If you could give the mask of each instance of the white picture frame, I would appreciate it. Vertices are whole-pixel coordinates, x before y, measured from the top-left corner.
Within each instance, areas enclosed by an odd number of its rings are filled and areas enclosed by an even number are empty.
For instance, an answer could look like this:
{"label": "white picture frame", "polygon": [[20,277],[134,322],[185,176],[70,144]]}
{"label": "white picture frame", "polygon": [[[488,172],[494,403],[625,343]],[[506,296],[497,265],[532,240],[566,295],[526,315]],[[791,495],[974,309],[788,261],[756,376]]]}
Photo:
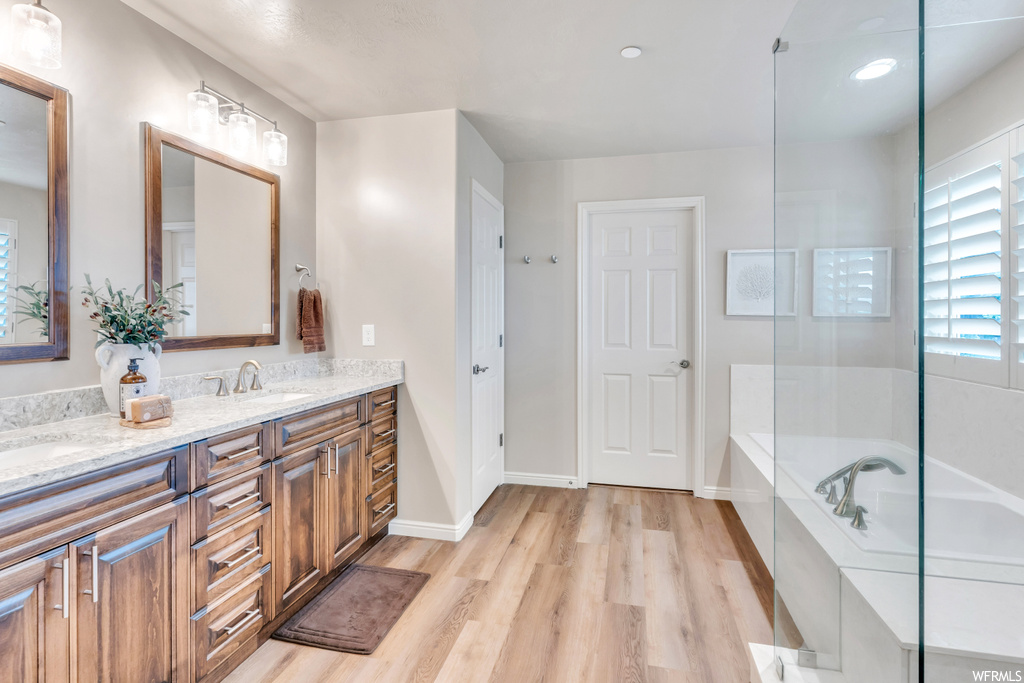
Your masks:
{"label": "white picture frame", "polygon": [[[727,259],[726,316],[739,316],[770,317],[776,314],[782,316],[795,316],[797,311],[799,258],[796,249],[757,249],[753,250],[728,250]],[[776,296],[780,298],[776,306]]]}
{"label": "white picture frame", "polygon": [[893,259],[891,247],[867,247],[862,248],[845,248],[815,249],[813,253],[813,289],[812,316],[832,318],[891,318],[892,278]]}

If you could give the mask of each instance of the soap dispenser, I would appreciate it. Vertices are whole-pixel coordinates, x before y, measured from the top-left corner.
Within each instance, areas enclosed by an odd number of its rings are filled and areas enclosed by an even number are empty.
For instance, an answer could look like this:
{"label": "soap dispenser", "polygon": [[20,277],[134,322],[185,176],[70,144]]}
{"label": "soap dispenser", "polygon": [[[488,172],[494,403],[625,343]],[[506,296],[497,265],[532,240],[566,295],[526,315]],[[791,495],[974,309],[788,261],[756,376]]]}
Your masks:
{"label": "soap dispenser", "polygon": [[127,402],[131,399],[140,398],[146,394],[147,378],[139,372],[139,362],[142,358],[131,358],[128,367],[128,373],[123,376],[120,380],[119,391],[119,403],[120,415],[122,419],[126,419],[126,408]]}

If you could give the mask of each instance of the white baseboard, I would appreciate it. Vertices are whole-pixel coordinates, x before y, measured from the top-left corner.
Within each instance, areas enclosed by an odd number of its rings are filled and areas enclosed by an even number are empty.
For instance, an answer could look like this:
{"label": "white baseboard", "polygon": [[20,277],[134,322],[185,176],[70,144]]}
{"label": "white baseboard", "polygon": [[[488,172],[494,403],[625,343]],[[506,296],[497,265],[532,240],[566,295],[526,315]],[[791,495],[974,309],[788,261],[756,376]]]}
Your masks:
{"label": "white baseboard", "polygon": [[473,525],[474,517],[472,513],[468,513],[457,525],[450,525],[416,521],[396,518],[389,523],[389,534],[397,535],[436,540],[459,542]]}
{"label": "white baseboard", "polygon": [[576,477],[561,475],[547,475],[517,472],[504,472],[504,483],[511,484],[564,488],[578,488],[578,480]]}
{"label": "white baseboard", "polygon": [[703,492],[704,493],[703,498],[717,500],[724,500],[728,501],[732,499],[732,495],[731,488],[727,487],[719,487],[705,486]]}

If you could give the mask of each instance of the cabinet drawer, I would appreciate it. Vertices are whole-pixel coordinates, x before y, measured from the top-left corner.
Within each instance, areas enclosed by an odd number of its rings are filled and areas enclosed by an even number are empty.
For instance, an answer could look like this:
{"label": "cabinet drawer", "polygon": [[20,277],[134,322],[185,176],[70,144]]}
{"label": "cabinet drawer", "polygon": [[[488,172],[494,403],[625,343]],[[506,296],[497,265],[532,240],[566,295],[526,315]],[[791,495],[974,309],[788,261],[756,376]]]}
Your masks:
{"label": "cabinet drawer", "polygon": [[126,463],[81,476],[16,493],[0,499],[0,568],[22,559],[36,555],[118,522],[148,511],[173,500],[188,490],[187,473],[188,445],[138,458]]}
{"label": "cabinet drawer", "polygon": [[397,483],[392,483],[379,492],[373,495],[367,503],[367,512],[369,528],[369,536],[373,536],[387,525],[389,521],[397,516]]}
{"label": "cabinet drawer", "polygon": [[215,533],[270,503],[272,494],[270,462],[258,468],[210,486],[192,494],[192,541],[195,542]]}
{"label": "cabinet drawer", "polygon": [[365,422],[365,406],[362,396],[305,412],[275,421],[274,427],[277,449],[276,458],[316,444],[332,436],[358,427]]}
{"label": "cabinet drawer", "polygon": [[396,480],[397,473],[396,446],[393,444],[380,450],[369,457],[369,465],[366,469],[366,479],[367,485],[366,489],[372,496]]}
{"label": "cabinet drawer", "polygon": [[265,609],[269,587],[270,565],[266,565],[260,573],[219,602],[197,613],[191,620],[192,641],[194,649],[195,680],[200,680],[226,659],[250,638],[255,636],[268,620]]}
{"label": "cabinet drawer", "polygon": [[389,387],[371,393],[369,395],[367,412],[371,421],[375,421],[379,419],[395,413],[397,405],[397,387]]}
{"label": "cabinet drawer", "polygon": [[254,574],[258,573],[269,560],[270,548],[271,508],[267,507],[218,534],[196,544],[190,549],[194,581],[192,611],[194,612],[211,603],[216,602],[235,587],[245,582]]}
{"label": "cabinet drawer", "polygon": [[270,424],[256,425],[206,439],[193,444],[191,477],[192,477],[192,491],[253,468],[271,459]]}
{"label": "cabinet drawer", "polygon": [[368,433],[367,440],[367,453],[372,452],[387,446],[387,445],[396,443],[397,423],[396,415],[392,414],[377,420],[367,426]]}

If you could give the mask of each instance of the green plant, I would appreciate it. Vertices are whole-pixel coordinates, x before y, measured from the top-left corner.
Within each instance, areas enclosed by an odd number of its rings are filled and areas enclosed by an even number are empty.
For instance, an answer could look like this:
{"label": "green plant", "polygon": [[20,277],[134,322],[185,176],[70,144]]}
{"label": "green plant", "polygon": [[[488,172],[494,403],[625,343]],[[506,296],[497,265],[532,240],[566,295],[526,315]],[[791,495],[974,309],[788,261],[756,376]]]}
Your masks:
{"label": "green plant", "polygon": [[26,298],[15,297],[16,307],[14,315],[37,321],[41,328],[40,334],[45,337],[49,335],[49,310],[48,306],[49,296],[48,287],[44,289],[37,289],[38,282],[30,285],[17,286],[15,290],[24,294]]}
{"label": "green plant", "polygon": [[81,289],[86,296],[82,306],[95,309],[89,318],[96,322],[99,336],[97,347],[108,341],[117,344],[147,345],[152,352],[155,346],[164,339],[167,333],[166,327],[188,315],[175,296],[184,283],[178,283],[164,289],[157,282],[153,283],[154,295],[152,303],[141,296],[142,284],[131,295],[124,289],[114,290],[109,279],[105,279],[105,287],[98,291],[93,287],[90,276],[85,274],[87,285]]}

